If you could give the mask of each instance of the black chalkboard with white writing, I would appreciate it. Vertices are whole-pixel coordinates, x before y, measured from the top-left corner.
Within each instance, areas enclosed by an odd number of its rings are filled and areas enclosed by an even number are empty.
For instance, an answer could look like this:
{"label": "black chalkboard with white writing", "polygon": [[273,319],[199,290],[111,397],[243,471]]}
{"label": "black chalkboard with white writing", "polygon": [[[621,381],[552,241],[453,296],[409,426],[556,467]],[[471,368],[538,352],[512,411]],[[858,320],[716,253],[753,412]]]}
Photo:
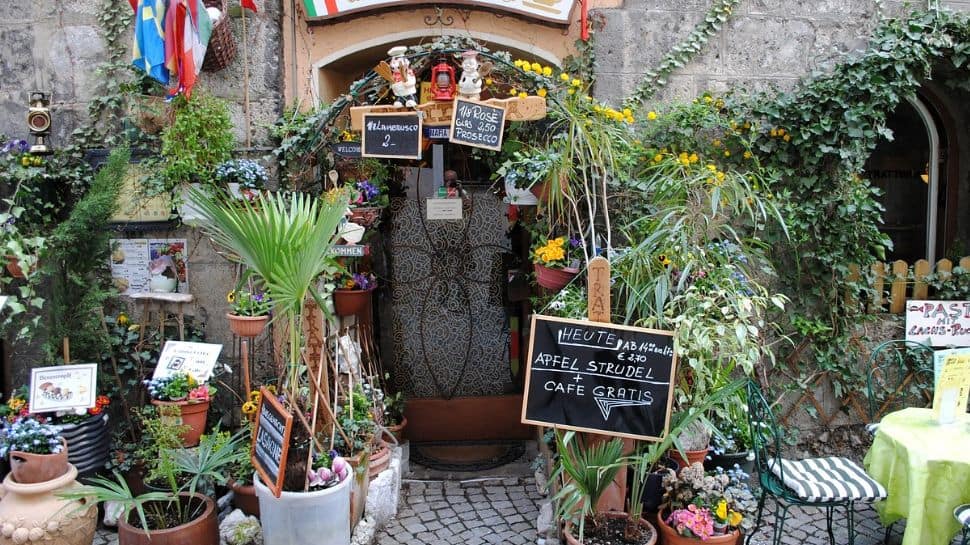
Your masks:
{"label": "black chalkboard with white writing", "polygon": [[506,110],[503,107],[457,98],[454,103],[450,130],[449,141],[455,143],[492,150],[501,150]]}
{"label": "black chalkboard with white writing", "polygon": [[278,498],[281,494],[292,425],[293,417],[276,398],[274,394],[261,387],[261,397],[251,451],[251,457],[253,465],[265,484]]}
{"label": "black chalkboard with white writing", "polygon": [[340,142],[333,144],[332,148],[335,154],[341,157],[350,158],[357,158],[361,156],[361,142],[346,141],[348,142]]}
{"label": "black chalkboard with white writing", "polygon": [[364,114],[363,123],[361,157],[373,157],[415,159],[421,159],[421,148],[422,124],[418,112],[408,113],[378,113]]}
{"label": "black chalkboard with white writing", "polygon": [[665,434],[669,423],[676,361],[673,332],[535,315],[532,322],[522,416],[523,423],[556,427],[645,440],[657,440]]}

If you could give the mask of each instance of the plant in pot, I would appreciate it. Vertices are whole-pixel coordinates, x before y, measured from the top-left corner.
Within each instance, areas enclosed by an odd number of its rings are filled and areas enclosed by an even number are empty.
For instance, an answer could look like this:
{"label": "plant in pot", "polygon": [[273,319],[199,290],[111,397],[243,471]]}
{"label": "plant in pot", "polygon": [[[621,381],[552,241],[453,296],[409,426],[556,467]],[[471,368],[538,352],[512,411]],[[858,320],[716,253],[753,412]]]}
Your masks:
{"label": "plant in pot", "polygon": [[214,182],[228,189],[230,193],[237,198],[253,201],[257,200],[265,189],[269,179],[266,169],[256,161],[245,159],[231,159],[218,165],[214,172]]}
{"label": "plant in pot", "polygon": [[351,398],[337,407],[336,416],[337,424],[344,433],[334,435],[334,444],[337,451],[346,453],[348,461],[355,467],[359,467],[367,458],[375,442],[376,425],[371,401],[364,392],[364,388],[357,384],[352,393]]}
{"label": "plant in pot", "polygon": [[92,542],[96,528],[97,508],[82,501],[59,498],[58,493],[77,488],[77,469],[68,462],[66,445],[57,427],[28,416],[22,416],[10,421],[5,421],[0,433],[0,457],[10,460],[12,471],[3,480],[3,500],[0,504],[0,524],[3,528],[3,538],[6,543],[55,542],[70,545],[87,545]]}
{"label": "plant in pot", "polygon": [[724,545],[733,545],[739,543],[742,531],[749,531],[754,528],[754,516],[757,510],[757,502],[748,485],[749,475],[738,469],[724,470],[720,468],[710,473],[705,473],[702,463],[694,463],[676,472],[669,470],[663,481],[664,490],[664,503],[662,511],[658,515],[658,526],[665,543],[672,545],[687,545],[701,542]]}
{"label": "plant in pot", "polygon": [[754,455],[751,449],[751,436],[747,420],[742,408],[736,404],[731,404],[725,407],[729,419],[725,420],[717,412],[712,418],[713,429],[710,453],[704,463],[706,469],[713,470],[718,467],[725,469],[738,467],[747,473],[754,471]]}
{"label": "plant in pot", "polygon": [[177,291],[178,285],[178,272],[174,261],[170,255],[163,255],[149,261],[149,272],[151,275],[149,286],[152,292],[168,293]]}
{"label": "plant in pot", "polygon": [[179,411],[178,421],[189,428],[182,434],[183,445],[189,447],[197,445],[200,437],[205,428],[207,414],[211,398],[215,395],[216,389],[210,385],[200,384],[190,373],[178,372],[166,377],[145,380],[144,383],[151,399],[151,403],[158,407],[177,407]]}
{"label": "plant in pot", "polygon": [[403,392],[398,391],[392,394],[384,394],[383,401],[384,426],[386,429],[384,436],[389,434],[394,437],[395,442],[399,444],[404,441],[407,424],[407,419],[404,414],[407,402]]}
{"label": "plant in pot", "polygon": [[345,179],[344,183],[352,188],[353,192],[351,198],[350,221],[366,228],[376,227],[383,211],[389,204],[389,199],[387,182],[390,176],[390,170],[384,162],[371,158],[356,160],[356,168],[345,171],[345,175],[352,174],[352,179]]}
{"label": "plant in pot", "polygon": [[552,238],[542,235],[533,245],[531,254],[537,282],[539,286],[552,290],[560,290],[570,283],[578,273],[582,257],[582,244],[579,239],[563,236]]}
{"label": "plant in pot", "polygon": [[122,514],[119,520],[119,544],[124,545],[176,545],[186,543],[197,545],[218,545],[219,539],[216,502],[203,492],[213,489],[215,483],[226,483],[225,471],[239,456],[239,443],[249,439],[242,434],[229,437],[216,434],[199,443],[197,448],[156,449],[156,455],[161,462],[157,466],[158,478],[165,484],[165,490],[148,492],[140,495],[133,494],[123,476],[115,471],[113,479],[95,477],[91,479],[92,484],[59,494],[63,498],[78,500],[112,501],[122,506]]}
{"label": "plant in pot", "polygon": [[371,304],[372,293],[377,286],[376,276],[371,273],[344,273],[339,276],[333,295],[334,312],[338,316],[351,316],[364,314]]}
{"label": "plant in pot", "polygon": [[267,291],[254,291],[239,289],[228,293],[226,298],[231,308],[231,312],[227,314],[232,332],[242,337],[252,338],[258,336],[263,330],[269,321],[273,303]]}

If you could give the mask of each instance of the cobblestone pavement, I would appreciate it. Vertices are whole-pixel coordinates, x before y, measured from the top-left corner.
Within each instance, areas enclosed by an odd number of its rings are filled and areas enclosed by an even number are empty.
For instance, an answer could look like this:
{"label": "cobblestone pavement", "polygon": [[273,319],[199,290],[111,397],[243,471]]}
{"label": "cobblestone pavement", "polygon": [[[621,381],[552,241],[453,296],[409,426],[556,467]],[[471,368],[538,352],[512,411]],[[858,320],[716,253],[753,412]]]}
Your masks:
{"label": "cobblestone pavement", "polygon": [[519,545],[536,542],[537,504],[542,497],[538,492],[533,478],[522,477],[500,478],[495,477],[464,481],[405,481],[402,486],[402,499],[397,517],[378,536],[376,545],[460,544],[464,545],[505,544]]}

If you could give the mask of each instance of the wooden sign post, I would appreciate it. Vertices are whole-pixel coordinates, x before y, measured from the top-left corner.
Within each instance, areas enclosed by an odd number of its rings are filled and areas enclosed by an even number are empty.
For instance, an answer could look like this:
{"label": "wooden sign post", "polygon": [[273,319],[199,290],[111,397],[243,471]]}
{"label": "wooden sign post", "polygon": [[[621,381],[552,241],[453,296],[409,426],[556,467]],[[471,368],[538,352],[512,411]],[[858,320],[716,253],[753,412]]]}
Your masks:
{"label": "wooden sign post", "polygon": [[265,388],[260,388],[261,396],[251,450],[251,460],[257,472],[264,483],[277,498],[281,495],[284,479],[289,445],[293,422],[293,416],[276,398],[274,394]]}

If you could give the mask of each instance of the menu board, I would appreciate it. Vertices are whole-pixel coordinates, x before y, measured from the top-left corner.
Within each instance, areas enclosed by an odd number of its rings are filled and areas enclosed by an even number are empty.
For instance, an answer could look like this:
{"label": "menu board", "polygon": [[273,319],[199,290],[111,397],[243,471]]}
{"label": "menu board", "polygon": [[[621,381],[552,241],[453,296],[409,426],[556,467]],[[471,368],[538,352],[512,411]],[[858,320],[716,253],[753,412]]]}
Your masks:
{"label": "menu board", "polygon": [[522,423],[548,426],[644,440],[660,440],[667,431],[671,409],[676,362],[673,332],[593,322],[534,315],[531,328],[522,415]]}
{"label": "menu board", "polygon": [[363,115],[363,124],[361,156],[366,157],[399,158],[406,159],[421,159],[421,151],[422,123],[418,112],[408,113],[371,113]]}
{"label": "menu board", "polygon": [[97,393],[97,364],[88,364],[66,365],[35,368],[31,369],[31,376],[29,396],[30,413],[40,413],[79,409],[87,409],[95,406]]}
{"label": "menu board", "polygon": [[458,98],[456,98],[453,106],[449,142],[497,151],[501,149],[505,118],[505,108],[480,102]]}
{"label": "menu board", "polygon": [[264,483],[273,493],[277,498],[281,495],[291,432],[292,431],[293,417],[269,390],[260,388],[261,398],[251,452],[251,459],[254,466]]}
{"label": "menu board", "polygon": [[164,255],[171,256],[176,268],[178,279],[178,293],[189,293],[187,273],[188,263],[188,248],[186,239],[110,239],[110,265],[113,285],[123,295],[150,291],[151,273],[148,266],[152,260]]}

